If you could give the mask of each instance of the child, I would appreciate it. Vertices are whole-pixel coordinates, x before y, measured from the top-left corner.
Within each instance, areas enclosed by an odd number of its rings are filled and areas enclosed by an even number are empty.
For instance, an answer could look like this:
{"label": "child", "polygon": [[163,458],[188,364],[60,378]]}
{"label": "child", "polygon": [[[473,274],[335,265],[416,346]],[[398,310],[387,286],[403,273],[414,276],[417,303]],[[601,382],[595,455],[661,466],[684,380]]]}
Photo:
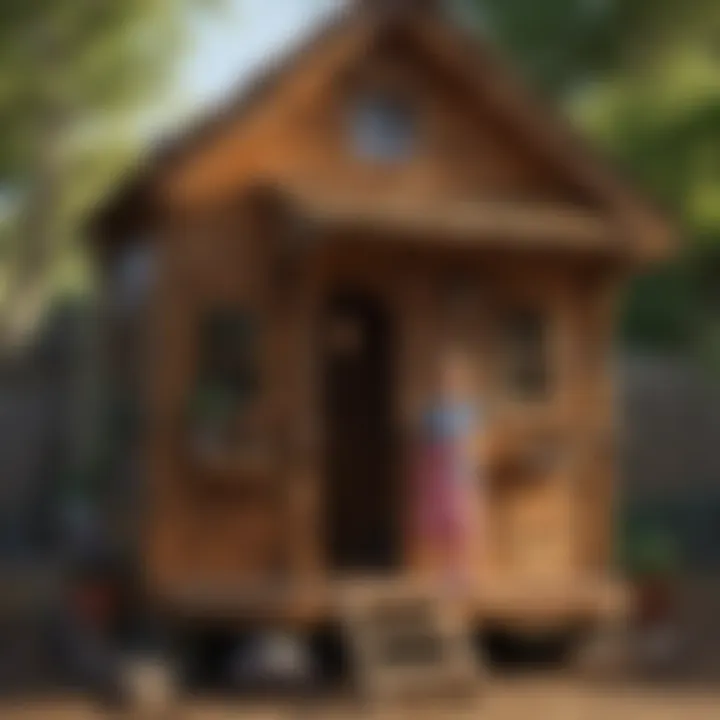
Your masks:
{"label": "child", "polygon": [[443,572],[453,590],[465,591],[470,589],[472,568],[471,544],[474,536],[479,497],[475,486],[478,473],[476,465],[475,438],[477,415],[472,396],[468,370],[461,356],[453,354],[444,359],[439,372],[434,399],[423,418],[416,485],[417,521],[421,542],[435,554],[439,554]]}

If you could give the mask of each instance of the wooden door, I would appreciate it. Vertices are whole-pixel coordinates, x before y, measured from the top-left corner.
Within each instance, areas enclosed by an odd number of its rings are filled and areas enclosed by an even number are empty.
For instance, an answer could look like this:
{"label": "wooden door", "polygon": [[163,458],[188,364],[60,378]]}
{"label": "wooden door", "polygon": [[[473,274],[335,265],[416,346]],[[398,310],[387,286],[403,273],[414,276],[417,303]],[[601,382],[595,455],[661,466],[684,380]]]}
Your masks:
{"label": "wooden door", "polygon": [[323,328],[325,429],[326,433],[326,504],[328,553],[332,567],[337,570],[378,570],[392,568],[398,562],[400,522],[399,499],[393,432],[392,327],[385,309],[374,297],[361,293],[343,293],[333,297],[329,303]]}

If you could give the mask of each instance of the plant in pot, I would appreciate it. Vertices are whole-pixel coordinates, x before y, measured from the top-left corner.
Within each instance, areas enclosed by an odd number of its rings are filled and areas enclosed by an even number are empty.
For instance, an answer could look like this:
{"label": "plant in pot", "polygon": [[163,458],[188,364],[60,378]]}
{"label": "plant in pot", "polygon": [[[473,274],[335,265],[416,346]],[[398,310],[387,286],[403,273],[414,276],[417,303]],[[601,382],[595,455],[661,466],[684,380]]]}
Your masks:
{"label": "plant in pot", "polygon": [[649,528],[638,531],[631,537],[626,558],[626,569],[635,591],[637,618],[642,626],[653,626],[665,623],[669,618],[674,608],[676,598],[677,574],[679,567],[679,556],[677,544],[672,534],[657,528]]}
{"label": "plant in pot", "polygon": [[205,384],[201,383],[195,393],[190,405],[190,427],[195,454],[202,458],[216,458],[226,453],[232,443],[234,420],[236,415],[237,401],[234,392],[220,384]]}

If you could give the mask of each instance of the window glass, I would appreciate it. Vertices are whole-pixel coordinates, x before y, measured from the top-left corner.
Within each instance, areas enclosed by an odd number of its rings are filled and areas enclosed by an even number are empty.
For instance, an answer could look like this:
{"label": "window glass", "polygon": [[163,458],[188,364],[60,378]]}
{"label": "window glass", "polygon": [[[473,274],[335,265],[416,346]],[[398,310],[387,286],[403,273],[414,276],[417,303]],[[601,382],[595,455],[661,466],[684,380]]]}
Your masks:
{"label": "window glass", "polygon": [[550,392],[551,374],[549,353],[548,322],[543,313],[533,309],[520,309],[505,313],[500,331],[501,352],[500,363],[506,392],[515,399],[526,400],[541,400],[546,398]]}
{"label": "window glass", "polygon": [[114,273],[115,304],[120,312],[133,312],[144,306],[152,289],[156,274],[156,255],[154,245],[149,241],[142,241],[133,244],[124,251],[117,260]]}
{"label": "window glass", "polygon": [[246,311],[235,309],[213,310],[201,318],[199,333],[199,350],[198,375],[191,410],[196,430],[205,441],[217,444],[226,444],[242,433],[251,421],[249,415],[259,390],[258,331],[254,316]]}
{"label": "window glass", "polygon": [[352,137],[355,153],[363,159],[379,161],[396,161],[404,159],[411,155],[415,147],[417,134],[416,119],[410,105],[399,98],[387,95],[375,95],[363,99],[356,105],[352,119]]}
{"label": "window glass", "polygon": [[239,401],[248,401],[254,394],[257,386],[256,365],[256,339],[257,329],[253,318],[246,311],[230,310],[211,311],[202,321],[201,335],[202,375],[210,384],[221,385]]}

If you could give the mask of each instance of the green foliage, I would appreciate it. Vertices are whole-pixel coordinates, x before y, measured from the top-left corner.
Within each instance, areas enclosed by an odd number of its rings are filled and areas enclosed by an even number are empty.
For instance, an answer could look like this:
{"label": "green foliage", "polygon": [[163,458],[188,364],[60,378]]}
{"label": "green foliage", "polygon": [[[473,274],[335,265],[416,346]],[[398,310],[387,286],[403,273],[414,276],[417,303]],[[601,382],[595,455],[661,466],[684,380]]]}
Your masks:
{"label": "green foliage", "polygon": [[237,399],[235,394],[222,384],[214,384],[206,383],[201,385],[191,399],[189,413],[193,423],[202,426],[208,425],[213,426],[217,424],[226,422],[233,414],[237,407]]}
{"label": "green foliage", "polygon": [[710,43],[720,21],[720,13],[714,0],[687,0],[682,4],[672,0],[545,0],[541,3],[530,0],[459,0],[460,4],[475,12],[485,28],[518,62],[527,75],[541,86],[555,92],[573,92],[584,83],[612,75],[621,76],[631,71],[656,66],[681,46],[695,45],[701,35]]}
{"label": "green foliage", "polygon": [[655,578],[672,576],[679,570],[680,560],[679,547],[672,534],[658,527],[649,526],[632,528],[627,536],[623,554],[622,565],[625,572],[636,578]]}
{"label": "green foliage", "polygon": [[221,0],[45,0],[41,4],[20,0],[4,0],[0,5],[0,188],[4,198],[11,198],[10,218],[3,225],[2,290],[2,339],[8,341],[9,316],[31,321],[47,300],[49,287],[82,273],[79,229],[87,211],[136,154],[140,122],[150,106],[167,97],[173,66],[184,46],[190,22],[198,11],[220,4]]}
{"label": "green foliage", "polygon": [[645,349],[673,353],[693,346],[699,330],[697,323],[700,303],[695,282],[685,263],[679,262],[636,278],[632,283],[626,295],[625,311],[622,324],[622,337],[626,343],[638,349]]}
{"label": "green foliage", "polygon": [[686,230],[687,244],[683,254],[673,265],[637,281],[627,296],[626,335],[628,342],[650,349],[692,351],[719,344],[707,336],[717,337],[719,305],[708,300],[708,269],[718,267],[711,260],[720,245],[720,4],[713,0],[544,0],[464,0],[464,5],[482,18],[485,30],[518,61],[520,68],[536,87],[555,97],[573,118],[613,156],[620,167],[651,193]]}

